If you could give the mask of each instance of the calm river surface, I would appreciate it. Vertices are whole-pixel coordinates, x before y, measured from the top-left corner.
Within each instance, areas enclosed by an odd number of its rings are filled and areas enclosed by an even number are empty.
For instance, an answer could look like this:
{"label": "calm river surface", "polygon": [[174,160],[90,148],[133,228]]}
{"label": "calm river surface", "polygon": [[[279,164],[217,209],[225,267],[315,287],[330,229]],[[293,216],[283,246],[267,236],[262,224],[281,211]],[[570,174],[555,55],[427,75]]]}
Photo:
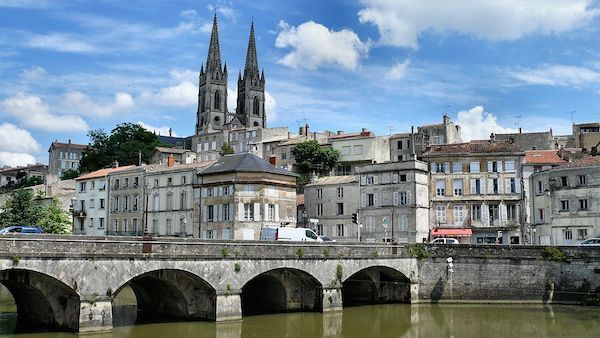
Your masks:
{"label": "calm river surface", "polygon": [[[83,337],[98,338],[108,338],[127,337],[138,338],[215,337],[231,338],[240,337],[414,337],[527,337],[600,337],[600,308],[572,306],[512,305],[443,305],[423,304],[417,305],[396,304],[346,308],[341,312],[331,314],[311,313],[294,313],[245,317],[242,322],[219,324],[204,322],[152,324],[119,327],[107,334],[87,335]],[[35,337],[66,338],[75,338],[76,334],[65,333],[7,334],[14,322],[14,315],[0,314],[0,337],[31,338]]]}

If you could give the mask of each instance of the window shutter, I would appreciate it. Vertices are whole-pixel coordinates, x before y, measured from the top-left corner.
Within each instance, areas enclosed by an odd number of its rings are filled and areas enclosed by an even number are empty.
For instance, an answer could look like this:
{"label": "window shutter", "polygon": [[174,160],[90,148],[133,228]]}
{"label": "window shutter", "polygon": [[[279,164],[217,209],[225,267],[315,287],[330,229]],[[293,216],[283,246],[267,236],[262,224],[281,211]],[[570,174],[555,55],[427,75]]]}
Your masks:
{"label": "window shutter", "polygon": [[481,206],[482,220],[483,225],[486,226],[490,226],[489,213],[489,209],[487,204],[485,203],[484,202]]}
{"label": "window shutter", "polygon": [[362,207],[366,207],[366,194],[361,194],[361,205]]}
{"label": "window shutter", "polygon": [[[506,178],[504,181],[504,193],[509,194],[511,193],[511,180],[510,178]],[[516,181],[515,182],[516,184]]]}
{"label": "window shutter", "polygon": [[244,204],[242,203],[238,203],[238,220],[240,221],[244,221]]}
{"label": "window shutter", "polygon": [[393,205],[398,205],[398,192],[393,192]]}
{"label": "window shutter", "polygon": [[392,179],[392,183],[398,183],[398,178],[399,178],[398,174],[393,174]]}
{"label": "window shutter", "polygon": [[278,222],[279,220],[279,205],[277,204],[275,204],[275,219],[274,221]]}
{"label": "window shutter", "polygon": [[506,223],[507,219],[507,208],[505,203],[500,203],[499,207],[500,211],[500,224],[503,225]]}
{"label": "window shutter", "polygon": [[254,221],[259,221],[261,220],[260,213],[260,204],[258,203],[254,203],[254,207],[253,205],[254,211]]}
{"label": "window shutter", "polygon": [[378,181],[378,177],[379,179],[378,175],[374,175],[373,178],[373,182],[375,185],[379,184]]}
{"label": "window shutter", "polygon": [[487,194],[493,194],[493,180],[491,179],[487,179]]}
{"label": "window shutter", "polygon": [[446,173],[450,173],[450,164],[449,162],[445,162],[444,165],[444,172]]}
{"label": "window shutter", "polygon": [[431,165],[431,171],[432,173],[436,173],[436,163],[431,162],[433,163],[429,164]]}
{"label": "window shutter", "polygon": [[273,219],[270,219],[269,216],[268,209],[269,211],[268,204],[269,203],[264,203],[264,220],[267,221],[273,221]]}
{"label": "window shutter", "polygon": [[412,192],[408,191],[406,193],[406,205],[410,205],[411,203],[411,193]]}
{"label": "window shutter", "polygon": [[503,168],[502,167],[503,163],[502,161],[498,161],[497,164],[498,172],[503,172]]}
{"label": "window shutter", "polygon": [[202,197],[206,197],[207,195],[207,188],[202,188]]}
{"label": "window shutter", "polygon": [[378,200],[378,193],[374,193],[374,206],[377,207],[379,205]]}
{"label": "window shutter", "polygon": [[361,175],[360,182],[362,183],[359,183],[363,186],[366,185],[366,177],[365,175]]}
{"label": "window shutter", "polygon": [[503,187],[503,183],[501,178],[499,178],[497,179],[498,185],[498,193],[501,194],[504,192]]}
{"label": "window shutter", "polygon": [[492,161],[488,161],[487,164],[487,172],[492,172],[493,168],[493,163]]}
{"label": "window shutter", "polygon": [[208,208],[208,206],[205,206],[203,209],[204,213],[203,211],[203,218],[202,216],[203,222],[207,222]]}
{"label": "window shutter", "polygon": [[521,182],[519,177],[516,177],[515,180],[515,189],[516,193],[521,193]]}
{"label": "window shutter", "polygon": [[471,195],[475,195],[476,193],[476,180],[474,179],[470,179],[470,193]]}
{"label": "window shutter", "polygon": [[480,180],[480,195],[486,194],[486,180],[482,178]]}

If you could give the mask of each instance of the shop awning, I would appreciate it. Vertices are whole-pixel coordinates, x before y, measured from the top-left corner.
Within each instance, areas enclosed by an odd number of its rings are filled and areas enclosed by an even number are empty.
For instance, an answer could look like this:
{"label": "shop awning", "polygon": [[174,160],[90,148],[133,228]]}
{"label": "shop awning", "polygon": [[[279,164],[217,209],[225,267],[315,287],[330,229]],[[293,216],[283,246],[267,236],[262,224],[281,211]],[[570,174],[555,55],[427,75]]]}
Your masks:
{"label": "shop awning", "polygon": [[434,236],[449,236],[462,237],[471,236],[472,234],[472,230],[470,229],[435,229],[431,230],[431,235]]}

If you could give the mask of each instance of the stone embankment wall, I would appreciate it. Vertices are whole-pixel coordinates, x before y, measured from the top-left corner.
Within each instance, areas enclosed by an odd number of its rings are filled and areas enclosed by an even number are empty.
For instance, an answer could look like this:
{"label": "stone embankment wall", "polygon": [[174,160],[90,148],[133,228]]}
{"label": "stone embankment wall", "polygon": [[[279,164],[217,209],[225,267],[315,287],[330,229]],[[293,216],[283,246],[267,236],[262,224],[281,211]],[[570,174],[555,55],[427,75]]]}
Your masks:
{"label": "stone embankment wall", "polygon": [[[600,247],[560,247],[548,248],[541,246],[488,246],[474,245],[460,246],[429,246],[430,257],[419,260],[419,302],[536,302],[575,303],[598,302],[600,290]],[[448,257],[451,257],[453,266],[449,267]]]}

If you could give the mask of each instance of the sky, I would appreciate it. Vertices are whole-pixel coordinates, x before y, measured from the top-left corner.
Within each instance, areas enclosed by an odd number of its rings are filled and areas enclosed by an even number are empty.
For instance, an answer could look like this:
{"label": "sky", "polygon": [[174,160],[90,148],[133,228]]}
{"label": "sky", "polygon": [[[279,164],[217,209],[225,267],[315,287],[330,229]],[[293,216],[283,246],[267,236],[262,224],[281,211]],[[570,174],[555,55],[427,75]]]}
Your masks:
{"label": "sky", "polygon": [[259,65],[265,71],[268,127],[288,126],[292,132],[307,122],[312,130],[355,131],[365,127],[379,135],[410,131],[411,126],[441,122],[444,113],[461,126],[464,140],[488,138],[491,132],[546,131],[552,128],[554,134],[570,134],[572,123],[600,121],[600,0],[289,0],[217,1],[187,0],[0,0],[0,165],[22,165],[35,162],[48,163],[47,150],[53,140],[88,144],[87,131],[100,128],[109,132],[120,122],[140,123],[148,129],[166,135],[170,127],[176,136],[192,136],[196,122],[198,71],[206,59],[213,14],[218,16],[221,55],[229,70],[228,108],[235,109],[237,73],[244,67],[250,24],[254,19]]}

